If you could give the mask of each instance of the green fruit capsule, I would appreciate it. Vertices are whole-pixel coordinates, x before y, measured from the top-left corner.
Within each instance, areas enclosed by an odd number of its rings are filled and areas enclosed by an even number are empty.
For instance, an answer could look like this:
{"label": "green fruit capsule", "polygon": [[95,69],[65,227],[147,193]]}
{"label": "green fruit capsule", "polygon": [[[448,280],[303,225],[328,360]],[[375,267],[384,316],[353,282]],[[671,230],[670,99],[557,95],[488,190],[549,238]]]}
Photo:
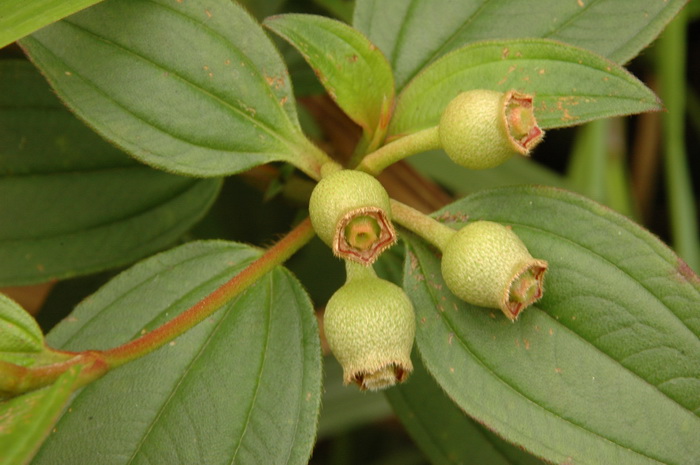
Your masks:
{"label": "green fruit capsule", "polygon": [[521,311],[541,298],[543,293],[543,279],[548,266],[546,261],[533,258],[523,243],[511,229],[497,223],[486,221],[476,221],[456,232],[444,247],[441,265],[443,277],[449,289],[461,299],[475,305],[491,308],[498,308],[511,320],[516,320]]}
{"label": "green fruit capsule", "polygon": [[527,155],[542,139],[544,133],[538,126],[534,116],[533,99],[531,95],[510,91],[505,93],[488,90],[479,89],[461,93],[450,102],[444,111],[439,124],[439,135],[442,148],[455,163],[471,169],[486,169],[500,165],[516,154]]}
{"label": "green fruit capsule", "polygon": [[324,332],[332,352],[343,367],[345,384],[356,383],[361,390],[377,390],[386,388],[405,380],[413,369],[410,355],[415,333],[415,318],[412,304],[402,289],[394,284],[376,277],[363,277],[350,280],[335,293],[328,302],[324,316]]}
{"label": "green fruit capsule", "polygon": [[311,222],[318,236],[333,249],[335,255],[342,258],[366,265],[372,264],[382,252],[396,242],[397,236],[390,218],[390,200],[386,191],[376,178],[364,172],[349,170],[340,170],[325,176],[318,184],[312,193],[309,206]]}

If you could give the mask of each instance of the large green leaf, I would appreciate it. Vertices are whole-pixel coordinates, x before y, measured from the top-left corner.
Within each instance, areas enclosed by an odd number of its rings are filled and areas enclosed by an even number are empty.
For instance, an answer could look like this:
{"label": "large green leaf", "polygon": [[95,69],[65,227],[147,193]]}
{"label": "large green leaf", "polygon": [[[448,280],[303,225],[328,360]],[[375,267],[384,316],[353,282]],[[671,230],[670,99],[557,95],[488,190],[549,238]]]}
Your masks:
{"label": "large green leaf", "polygon": [[528,158],[522,157],[512,157],[503,164],[489,170],[473,170],[457,165],[442,151],[429,151],[410,157],[407,162],[424,174],[448,189],[456,196],[460,197],[484,189],[499,187],[529,184],[536,184],[566,188],[569,184],[564,177],[547,167]]}
{"label": "large green leaf", "polygon": [[39,31],[20,42],[69,107],[102,135],[140,160],[168,171],[197,176],[215,176],[234,173],[274,160],[288,160],[314,176],[321,154],[303,135],[298,122],[288,73],[280,56],[255,20],[239,6],[227,0],[190,0],[181,2],[137,0],[109,0]]}
{"label": "large green leaf", "polygon": [[404,286],[414,302],[418,319],[417,344],[428,370],[457,405],[499,435],[552,462],[586,464],[690,464],[700,458],[700,280],[665,244],[622,216],[583,197],[552,188],[519,187],[483,191],[463,199],[436,214],[458,228],[466,220],[487,219],[509,225],[522,238],[534,256],[549,261],[544,298],[513,324],[498,312],[469,305],[452,296],[441,278],[439,257],[422,242],[410,236]]}
{"label": "large green leaf", "polygon": [[[109,464],[160,463],[166,464],[307,463],[314,439],[321,392],[321,357],[317,324],[310,301],[295,278],[287,271],[277,267],[223,309],[165,347],[115,370],[81,391],[37,455],[34,464],[80,463]],[[247,246],[219,241],[191,243],[148,259],[115,278],[86,301],[48,335],[49,343],[68,349],[108,348],[129,340],[169,320],[235,275],[260,253]]]}
{"label": "large green leaf", "polygon": [[449,399],[424,368],[418,356],[413,354],[414,371],[411,375],[410,381],[384,392],[395,412],[414,440],[434,465],[443,464],[515,465],[543,465],[542,461],[507,443],[472,420]]}
{"label": "large green leaf", "polygon": [[130,263],[172,243],[202,217],[218,193],[221,180],[199,180],[167,174],[137,163],[98,137],[69,113],[51,93],[43,79],[27,61],[3,61],[0,65],[0,88],[14,90],[0,93],[0,229],[0,284],[5,285],[26,284],[94,272]]}
{"label": "large green leaf", "polygon": [[25,36],[40,28],[98,2],[102,0],[4,0],[0,4],[0,48]]}
{"label": "large green leaf", "polygon": [[80,370],[75,366],[61,375],[52,385],[0,403],[0,463],[8,465],[21,465],[29,462],[36,452],[41,443],[48,434],[63,410],[68,403],[75,388],[75,381]]}
{"label": "large green leaf", "polygon": [[671,19],[685,4],[687,0],[579,0],[575,1],[547,0],[474,0],[467,2],[457,2],[449,0],[357,0],[353,24],[368,36],[386,55],[395,71],[397,86],[400,89],[423,68],[444,54],[472,42],[489,39],[530,38],[536,37],[553,39],[586,48],[621,64],[630,60],[654,39]]}
{"label": "large green leaf", "polygon": [[544,39],[525,39],[521,40],[479,42],[456,50],[433,63],[407,85],[398,97],[397,107],[389,130],[390,135],[401,135],[436,125],[449,101],[461,92],[472,89],[488,89],[505,91],[513,89],[535,95],[535,110],[538,123],[543,129],[574,125],[595,119],[662,109],[658,99],[652,91],[622,67],[598,55],[576,47]]}
{"label": "large green leaf", "polygon": [[314,15],[286,14],[266,19],[264,24],[293,45],[304,57],[311,66],[329,94],[348,115],[352,119],[363,128],[368,139],[372,139],[377,132],[380,139],[385,133],[394,103],[394,85],[391,67],[382,53],[357,30],[339,21]]}

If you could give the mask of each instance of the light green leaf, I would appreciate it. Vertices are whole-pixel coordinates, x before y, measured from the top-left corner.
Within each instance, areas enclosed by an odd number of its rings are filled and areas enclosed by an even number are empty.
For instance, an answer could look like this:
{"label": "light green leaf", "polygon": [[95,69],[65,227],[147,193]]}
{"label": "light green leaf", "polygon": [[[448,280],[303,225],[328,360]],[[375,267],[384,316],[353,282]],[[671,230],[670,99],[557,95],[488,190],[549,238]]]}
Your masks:
{"label": "light green leaf", "polygon": [[5,285],[28,284],[94,272],[127,264],[161,249],[175,241],[204,215],[218,193],[221,183],[219,179],[199,180],[167,174],[137,163],[98,137],[67,111],[50,91],[42,77],[25,61],[8,60],[0,63],[0,88],[15,90],[0,93],[0,240],[0,284]]}
{"label": "light green leaf", "polygon": [[433,465],[444,464],[524,465],[544,465],[542,461],[507,443],[472,420],[449,399],[424,368],[417,354],[413,354],[414,370],[409,381],[384,392],[398,417],[416,443],[430,460]]}
{"label": "light green leaf", "polygon": [[4,0],[0,4],[0,48],[5,46],[51,23],[99,2],[100,0]]}
{"label": "light green leaf", "polygon": [[505,91],[513,89],[535,95],[535,112],[539,125],[544,128],[571,126],[595,119],[661,109],[658,99],[650,89],[623,68],[595,54],[572,46],[543,39],[481,42],[466,46],[449,54],[432,64],[406,86],[399,96],[396,110],[389,129],[390,136],[410,133],[436,125],[448,102],[461,92],[472,89],[487,89]]}
{"label": "light green leaf", "polygon": [[34,455],[69,401],[74,389],[74,384],[80,371],[79,367],[74,367],[62,374],[52,385],[0,403],[0,463],[10,465],[19,465],[28,463]]}
{"label": "light green leaf", "polygon": [[468,217],[470,221],[485,219],[512,226],[534,256],[549,261],[544,298],[535,306],[527,309],[516,323],[511,323],[496,310],[489,310],[466,304],[452,295],[443,283],[438,256],[420,241],[410,237],[404,285],[417,310],[417,345],[430,373],[460,408],[498,434],[551,462],[682,465],[694,462],[700,455],[700,416],[700,279],[667,247],[656,238],[622,216],[585,198],[553,188],[520,187],[481,191],[449,206],[436,214],[458,229]]}
{"label": "light green leaf", "polygon": [[385,133],[394,104],[394,86],[392,70],[384,55],[357,30],[341,22],[320,16],[297,14],[286,14],[265,19],[264,25],[292,44],[302,55],[315,71],[317,76],[330,95],[347,114],[354,121],[362,127],[368,140],[372,140],[376,133],[381,138]]}
{"label": "light green leaf", "polygon": [[[155,463],[210,464],[226,463],[303,464],[308,461],[315,435],[321,388],[321,355],[317,324],[310,301],[297,281],[287,270],[276,268],[211,317],[161,349],[117,369],[83,389],[57,424],[57,430],[40,449],[34,464],[78,463],[113,464]],[[191,243],[147,259],[116,277],[83,303],[48,335],[49,344],[72,350],[110,348],[153,329],[182,312],[242,270],[260,253],[242,244],[214,241]]]}
{"label": "light green leaf", "polygon": [[22,40],[21,44],[68,106],[104,137],[138,159],[167,171],[196,176],[216,176],[240,172],[254,166],[276,160],[291,162],[313,176],[317,176],[318,164],[325,156],[303,136],[298,122],[288,73],[280,56],[255,20],[239,6],[227,0],[189,0],[184,2],[135,0],[109,0],[52,25]]}
{"label": "light green leaf", "polygon": [[449,0],[358,0],[355,10],[353,24],[385,53],[394,70],[398,90],[430,63],[441,56],[466,44],[489,39],[548,38],[582,47],[604,56],[618,63],[625,63],[646,47],[685,4],[687,0],[567,0],[475,0],[468,2],[457,2]]}
{"label": "light green leaf", "polygon": [[11,299],[3,294],[0,294],[0,359],[2,359],[2,352],[38,352],[42,351],[44,347],[43,340],[43,333],[32,316],[28,313],[19,305]]}

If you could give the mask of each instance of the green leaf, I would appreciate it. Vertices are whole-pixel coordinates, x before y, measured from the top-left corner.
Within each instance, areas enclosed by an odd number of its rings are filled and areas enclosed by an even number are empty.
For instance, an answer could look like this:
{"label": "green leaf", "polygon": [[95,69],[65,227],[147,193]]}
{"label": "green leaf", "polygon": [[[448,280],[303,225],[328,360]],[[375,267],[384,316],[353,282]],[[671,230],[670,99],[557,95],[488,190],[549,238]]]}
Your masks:
{"label": "green leaf", "polygon": [[[161,349],[117,369],[83,389],[57,424],[57,430],[40,449],[34,464],[79,463],[119,464],[148,462],[193,464],[242,463],[307,463],[314,439],[321,392],[321,355],[317,324],[310,301],[297,281],[287,270],[276,268],[211,317]],[[261,254],[246,245],[218,241],[194,242],[149,258],[116,277],[81,305],[48,335],[51,345],[72,350],[110,348],[151,330],[185,310],[232,277]]]}
{"label": "green leaf", "polygon": [[543,39],[481,42],[466,46],[449,54],[432,64],[406,86],[398,98],[397,106],[389,130],[390,135],[403,135],[436,125],[448,102],[461,92],[472,89],[487,89],[505,91],[513,89],[535,95],[535,110],[538,123],[543,129],[575,125],[595,119],[661,109],[658,99],[650,89],[623,68],[593,53],[572,46]]}
{"label": "green leaf", "polygon": [[585,125],[577,130],[567,167],[567,178],[570,184],[575,187],[576,192],[580,193],[591,199],[604,204],[635,220],[635,211],[628,174],[629,170],[624,147],[625,122],[623,118],[612,119],[595,121]]}
{"label": "green leaf", "polygon": [[42,351],[44,347],[43,338],[43,333],[32,316],[28,313],[19,305],[11,299],[3,294],[0,294],[0,360],[2,357],[2,352],[38,352]]}
{"label": "green leaf", "polygon": [[569,184],[565,178],[545,166],[525,157],[513,157],[495,168],[484,170],[473,170],[456,165],[443,151],[429,151],[412,156],[406,161],[423,174],[433,179],[459,197],[484,189],[507,186],[530,184],[538,184],[566,188]]}
{"label": "green leaf", "polygon": [[466,44],[487,39],[547,38],[568,43],[593,51],[618,63],[625,63],[646,47],[685,4],[686,0],[659,1],[655,0],[579,0],[575,1],[547,0],[476,0],[466,3],[447,0],[416,0],[409,2],[401,0],[358,0],[355,10],[353,24],[385,53],[394,70],[398,90],[430,63],[441,56]]}
{"label": "green leaf", "polygon": [[395,412],[411,436],[434,465],[446,464],[530,465],[543,465],[542,461],[507,443],[472,420],[449,399],[424,368],[418,356],[413,354],[414,371],[411,375],[410,381],[384,392]]}
{"label": "green leaf", "polygon": [[216,176],[236,173],[257,165],[276,160],[289,161],[314,176],[324,155],[303,136],[298,122],[288,73],[280,56],[255,20],[239,6],[227,0],[190,0],[182,2],[135,0],[109,0],[39,31],[21,42],[34,63],[39,67],[66,104],[103,136],[139,160],[167,171],[196,176]]}
{"label": "green leaf", "polygon": [[130,263],[169,245],[195,224],[206,212],[218,193],[221,183],[219,179],[199,180],[167,174],[137,163],[98,137],[69,113],[51,93],[43,78],[26,61],[3,61],[0,65],[0,88],[15,89],[0,94],[0,199],[0,258],[0,285],[20,285],[90,273]]}
{"label": "green leaf", "polygon": [[49,24],[101,1],[101,0],[4,0],[0,5],[0,49],[5,46]]}
{"label": "green leaf", "polygon": [[392,417],[392,409],[384,396],[378,392],[362,392],[352,386],[344,386],[343,381],[343,368],[332,355],[324,357],[324,381],[323,385],[324,391],[322,401],[323,408],[319,419],[318,434],[321,439],[339,435],[366,424],[378,422]]}
{"label": "green leaf", "polygon": [[549,261],[544,298],[535,306],[527,309],[517,322],[511,323],[497,311],[471,306],[453,296],[442,281],[439,258],[422,242],[410,236],[404,284],[417,310],[417,344],[428,370],[459,407],[502,437],[549,461],[583,464],[689,464],[700,456],[697,434],[700,429],[700,279],[662,242],[629,220],[585,198],[553,188],[521,187],[481,191],[449,206],[436,214],[459,228],[467,215],[470,221],[485,219],[512,226],[534,256]]}
{"label": "green leaf", "polygon": [[26,464],[30,461],[68,403],[74,390],[74,383],[80,371],[78,367],[74,367],[62,374],[52,385],[0,403],[0,463],[10,465]]}
{"label": "green leaf", "polygon": [[392,71],[382,52],[357,30],[341,22],[320,16],[297,14],[286,14],[265,19],[264,25],[285,39],[297,49],[311,66],[329,94],[347,114],[354,121],[364,129],[367,139],[371,140],[378,131],[380,137],[385,134],[394,101],[394,85]]}

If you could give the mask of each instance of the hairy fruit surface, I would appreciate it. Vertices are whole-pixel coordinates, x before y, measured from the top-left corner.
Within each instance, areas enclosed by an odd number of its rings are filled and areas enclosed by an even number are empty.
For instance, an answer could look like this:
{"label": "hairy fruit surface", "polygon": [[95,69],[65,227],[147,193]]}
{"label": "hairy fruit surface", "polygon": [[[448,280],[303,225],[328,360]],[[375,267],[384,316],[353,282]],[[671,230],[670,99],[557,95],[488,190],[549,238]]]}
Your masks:
{"label": "hairy fruit surface", "polygon": [[332,248],[335,255],[342,258],[366,265],[373,263],[385,249],[394,244],[397,238],[390,216],[390,199],[384,187],[372,176],[364,172],[349,170],[341,170],[332,173],[321,180],[312,193],[309,206],[311,221],[315,231],[324,242]]}
{"label": "hairy fruit surface", "polygon": [[546,261],[533,258],[523,243],[511,229],[497,223],[488,221],[476,221],[465,226],[450,239],[443,251],[441,267],[444,280],[451,291],[463,300],[475,305],[491,308],[499,308],[509,319],[514,320],[518,317],[521,311],[541,298],[543,293],[543,280],[547,265]]}
{"label": "hairy fruit surface", "polygon": [[461,93],[450,102],[444,111],[439,124],[439,134],[442,148],[455,163],[471,169],[486,169],[500,165],[516,154],[527,155],[540,141],[544,134],[535,121],[532,96],[511,91],[505,93],[489,90],[478,89]]}
{"label": "hairy fruit surface", "polygon": [[345,384],[355,383],[363,390],[376,390],[386,388],[405,380],[413,369],[410,355],[415,333],[415,318],[412,304],[401,287],[375,277],[352,279],[344,285],[331,297],[324,314],[324,331],[331,350],[343,367]]}

